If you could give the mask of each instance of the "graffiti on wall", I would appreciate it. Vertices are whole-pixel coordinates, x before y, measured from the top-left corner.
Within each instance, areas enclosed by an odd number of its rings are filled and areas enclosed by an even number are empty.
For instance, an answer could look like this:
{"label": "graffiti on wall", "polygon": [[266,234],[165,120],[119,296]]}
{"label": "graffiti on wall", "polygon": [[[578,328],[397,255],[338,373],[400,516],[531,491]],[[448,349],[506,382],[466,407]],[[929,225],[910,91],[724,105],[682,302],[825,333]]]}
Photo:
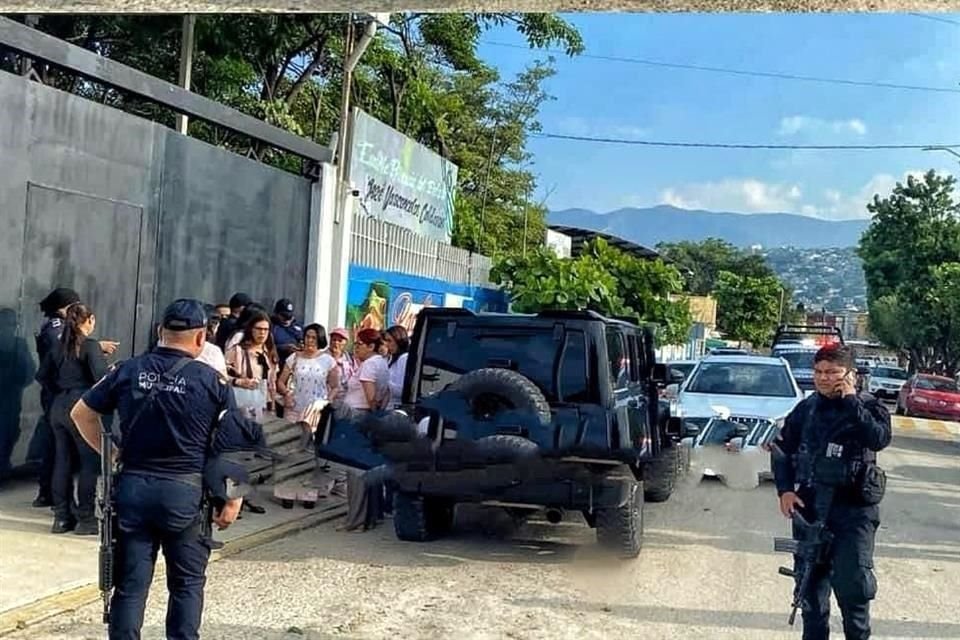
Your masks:
{"label": "graffiti on wall", "polygon": [[448,307],[467,308],[477,311],[506,311],[507,304],[505,295],[501,291],[445,282],[438,280],[379,270],[352,264],[350,268],[346,322],[347,328],[354,337],[361,329],[370,328],[382,330],[394,325],[400,325],[412,332],[420,309],[431,307]]}
{"label": "graffiti on wall", "polygon": [[[361,283],[360,287],[366,284],[366,292],[360,300],[348,300],[347,317],[347,326],[353,335],[366,328],[382,330],[394,325],[400,325],[412,332],[418,312],[425,307],[442,306],[437,304],[435,294],[430,292],[395,289],[388,282],[379,281],[370,283]],[[355,283],[351,281],[351,292],[355,287]]]}

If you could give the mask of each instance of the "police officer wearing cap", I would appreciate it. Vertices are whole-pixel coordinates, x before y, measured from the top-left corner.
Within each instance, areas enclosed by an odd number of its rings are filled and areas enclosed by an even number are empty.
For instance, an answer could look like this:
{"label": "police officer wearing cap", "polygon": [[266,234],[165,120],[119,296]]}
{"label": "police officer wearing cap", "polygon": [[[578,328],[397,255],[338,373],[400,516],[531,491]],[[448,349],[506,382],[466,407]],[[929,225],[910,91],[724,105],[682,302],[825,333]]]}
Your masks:
{"label": "police officer wearing cap", "polygon": [[[823,347],[814,358],[815,393],[801,402],[787,417],[776,443],[779,449],[773,457],[772,464],[782,515],[791,518],[796,510],[809,522],[825,519],[826,528],[833,536],[822,563],[814,568],[808,590],[802,596],[803,640],[824,640],[829,637],[830,593],[832,588],[841,612],[845,637],[849,640],[864,640],[870,637],[870,603],[877,593],[877,581],[873,568],[874,541],[879,522],[879,504],[885,489],[885,476],[878,466],[876,453],[889,445],[892,436],[890,416],[885,408],[873,395],[856,393],[856,370],[854,354],[849,347],[837,344]],[[796,556],[795,573],[800,574],[801,560]]]}
{"label": "police officer wearing cap", "polygon": [[[127,360],[78,400],[71,414],[86,442],[100,451],[101,416],[118,410],[120,423],[119,474],[116,483],[117,538],[115,587],[108,635],[112,640],[139,638],[158,548],[162,548],[167,565],[167,584],[170,595],[166,620],[166,638],[173,640],[191,640],[199,637],[206,569],[210,553],[209,537],[203,534],[203,477],[221,416],[237,412],[232,394],[213,369],[195,359],[203,350],[207,320],[201,302],[182,298],[165,309],[161,325],[161,340],[155,351]],[[212,519],[223,530],[237,518],[243,499],[238,497],[221,502]]]}
{"label": "police officer wearing cap", "polygon": [[[54,438],[50,420],[50,412],[57,389],[41,382],[41,401],[42,415],[36,427],[30,446],[31,452],[38,454],[40,461],[38,494],[33,503],[33,507],[49,507],[53,505],[52,490],[52,478],[55,450]],[[43,321],[35,336],[35,344],[39,362],[43,363],[49,353],[58,348],[64,328],[65,311],[72,305],[80,301],[79,295],[72,288],[58,287],[49,293],[39,304],[40,309],[44,316]]]}
{"label": "police officer wearing cap", "polygon": [[282,367],[290,355],[302,348],[303,338],[303,328],[296,323],[293,301],[286,299],[279,299],[275,305],[272,321],[272,333],[275,345],[279,355]]}

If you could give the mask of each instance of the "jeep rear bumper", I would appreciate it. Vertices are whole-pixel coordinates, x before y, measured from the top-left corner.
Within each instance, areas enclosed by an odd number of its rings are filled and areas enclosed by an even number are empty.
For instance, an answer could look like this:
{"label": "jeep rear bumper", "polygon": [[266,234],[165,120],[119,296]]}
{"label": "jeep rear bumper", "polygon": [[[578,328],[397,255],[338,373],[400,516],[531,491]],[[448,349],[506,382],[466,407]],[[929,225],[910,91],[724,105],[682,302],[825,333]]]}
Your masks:
{"label": "jeep rear bumper", "polygon": [[597,508],[614,507],[625,504],[629,496],[629,488],[637,481],[626,466],[614,467],[607,473],[593,473],[584,464],[531,460],[524,464],[491,465],[481,469],[468,469],[445,471],[409,469],[402,466],[392,466],[391,477],[397,488],[401,491],[445,498],[457,502],[476,502],[495,501],[551,508],[592,511]]}

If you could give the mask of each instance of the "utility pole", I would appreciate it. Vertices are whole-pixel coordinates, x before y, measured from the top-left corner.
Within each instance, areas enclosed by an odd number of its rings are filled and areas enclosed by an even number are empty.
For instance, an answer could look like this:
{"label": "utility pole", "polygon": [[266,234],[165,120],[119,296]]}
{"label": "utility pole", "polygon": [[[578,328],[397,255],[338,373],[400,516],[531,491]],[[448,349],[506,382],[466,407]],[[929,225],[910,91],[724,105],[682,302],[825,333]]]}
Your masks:
{"label": "utility pole", "polygon": [[[188,14],[183,16],[181,40],[179,79],[178,85],[187,91],[191,91],[192,66],[194,47],[194,35],[196,18],[196,14]],[[181,113],[176,115],[176,129],[180,134],[188,135],[188,116]]]}
{"label": "utility pole", "polygon": [[[21,75],[29,79],[32,76],[39,81],[39,76],[34,69],[33,64],[33,59],[25,55],[21,55]],[[29,28],[36,29],[41,16],[34,14],[25,16],[24,24]]]}
{"label": "utility pole", "polygon": [[484,188],[481,204],[480,216],[479,237],[477,240],[477,253],[482,253],[482,241],[485,228],[485,209],[488,192],[490,175],[493,159],[494,151],[497,139],[498,129],[495,124],[494,132],[492,137],[489,155],[485,173]]}
{"label": "utility pole", "polygon": [[340,221],[347,192],[345,185],[347,168],[346,163],[350,114],[350,102],[352,83],[352,74],[364,52],[376,33],[378,23],[389,24],[389,13],[368,14],[371,19],[367,22],[362,35],[358,42],[354,43],[355,33],[354,13],[349,13],[347,20],[344,53],[341,104],[341,110],[337,136],[336,167],[336,181],[341,194],[336,209],[335,221]]}

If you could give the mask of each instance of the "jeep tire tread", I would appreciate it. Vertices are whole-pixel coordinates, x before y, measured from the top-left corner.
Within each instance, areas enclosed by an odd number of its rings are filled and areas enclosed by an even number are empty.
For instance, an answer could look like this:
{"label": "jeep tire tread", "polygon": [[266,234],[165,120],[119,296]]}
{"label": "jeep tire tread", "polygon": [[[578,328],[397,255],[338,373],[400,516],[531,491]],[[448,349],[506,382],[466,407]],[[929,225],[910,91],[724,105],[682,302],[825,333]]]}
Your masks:
{"label": "jeep tire tread", "polygon": [[595,518],[598,543],[603,547],[618,554],[622,558],[628,559],[637,557],[641,549],[643,530],[644,482],[638,481],[631,484],[627,501],[623,506],[603,508],[595,510]]}
{"label": "jeep tire tread", "polygon": [[518,462],[522,459],[536,455],[539,450],[537,444],[524,437],[507,435],[494,435],[481,438],[474,442],[478,453],[483,459],[486,464],[508,464]]}
{"label": "jeep tire tread", "polygon": [[645,501],[656,503],[667,501],[674,490],[678,473],[680,448],[671,441],[668,445],[663,447],[653,459],[644,466],[644,485]]}
{"label": "jeep tire tread", "polygon": [[393,516],[395,532],[398,539],[413,542],[426,542],[448,533],[452,529],[454,512],[454,505],[441,499],[433,497],[428,497],[406,492],[396,492],[394,495]]}

